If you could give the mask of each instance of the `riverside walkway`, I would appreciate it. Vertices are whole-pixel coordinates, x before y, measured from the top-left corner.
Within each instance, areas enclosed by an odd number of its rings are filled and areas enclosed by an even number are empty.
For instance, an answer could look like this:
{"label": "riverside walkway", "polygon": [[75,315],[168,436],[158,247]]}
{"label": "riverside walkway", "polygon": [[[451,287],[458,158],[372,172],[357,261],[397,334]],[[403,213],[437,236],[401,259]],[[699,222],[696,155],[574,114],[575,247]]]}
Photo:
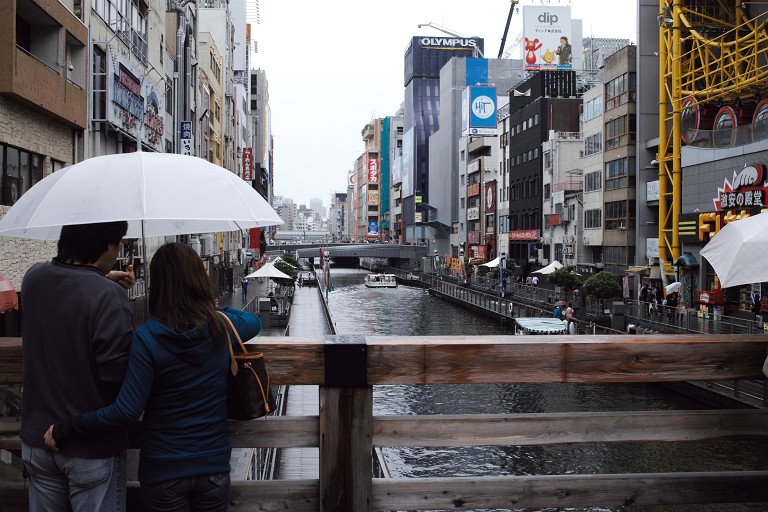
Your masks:
{"label": "riverside walkway", "polygon": [[[272,327],[264,329],[259,336],[297,336],[320,337],[332,334],[327,322],[321,297],[317,287],[307,286],[296,288],[294,293],[287,327]],[[307,448],[284,448],[280,450],[277,478],[282,480],[301,479],[319,479],[319,447],[309,447]],[[317,385],[293,385],[286,388],[286,404],[284,416],[319,416],[319,390]],[[269,283],[265,279],[263,283],[255,281],[249,286],[247,298],[244,302],[239,287],[234,292],[226,294],[219,299],[219,306],[252,310],[251,305],[258,302],[258,298],[268,297]]]}

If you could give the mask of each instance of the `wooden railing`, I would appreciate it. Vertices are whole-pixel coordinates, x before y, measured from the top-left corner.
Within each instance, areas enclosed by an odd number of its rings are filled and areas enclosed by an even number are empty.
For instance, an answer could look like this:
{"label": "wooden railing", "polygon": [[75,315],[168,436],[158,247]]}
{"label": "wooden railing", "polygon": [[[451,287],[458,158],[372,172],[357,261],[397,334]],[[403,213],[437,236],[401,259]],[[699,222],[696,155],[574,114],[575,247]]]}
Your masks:
{"label": "wooden railing", "polygon": [[[371,454],[374,447],[432,447],[633,442],[682,442],[719,439],[751,440],[768,436],[768,415],[765,409],[519,414],[487,415],[373,416],[373,386],[383,384],[411,385],[489,383],[602,383],[731,380],[759,378],[768,343],[768,336],[708,336],[702,335],[638,336],[575,336],[399,337],[332,336],[325,339],[302,337],[256,338],[258,349],[264,352],[274,384],[319,386],[320,416],[272,418],[231,423],[231,437],[235,447],[319,447],[319,479],[234,482],[232,492],[232,510],[312,512],[567,507],[702,503],[768,503],[768,471],[702,471],[679,473],[580,474],[427,478],[373,478]],[[21,384],[20,339],[0,339],[0,383]],[[1,482],[0,499],[6,510],[26,510],[26,490],[20,482]],[[8,422],[0,433],[0,448],[18,452],[18,423]],[[137,482],[129,483],[129,509],[138,510]]]}

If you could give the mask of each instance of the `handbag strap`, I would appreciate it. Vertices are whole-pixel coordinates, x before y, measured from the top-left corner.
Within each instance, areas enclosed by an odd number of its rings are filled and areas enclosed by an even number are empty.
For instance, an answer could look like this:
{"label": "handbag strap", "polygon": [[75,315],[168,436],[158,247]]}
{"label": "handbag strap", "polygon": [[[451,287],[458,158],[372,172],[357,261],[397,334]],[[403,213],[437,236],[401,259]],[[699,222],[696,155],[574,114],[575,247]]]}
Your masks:
{"label": "handbag strap", "polygon": [[243,353],[247,353],[245,346],[240,337],[231,320],[227,315],[220,311],[218,312],[224,319],[228,325],[226,329],[227,337],[227,344],[230,356],[230,370],[233,375],[237,375],[238,371],[238,367],[233,350],[229,331],[231,330],[234,334],[238,342]]}

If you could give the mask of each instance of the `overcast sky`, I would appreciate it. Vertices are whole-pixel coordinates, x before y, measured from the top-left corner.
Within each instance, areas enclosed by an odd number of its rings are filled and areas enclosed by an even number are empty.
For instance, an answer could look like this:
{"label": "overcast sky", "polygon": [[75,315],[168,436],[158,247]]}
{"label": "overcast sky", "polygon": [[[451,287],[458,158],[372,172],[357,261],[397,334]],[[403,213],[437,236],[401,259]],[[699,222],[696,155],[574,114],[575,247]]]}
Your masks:
{"label": "overcast sky", "polygon": [[[259,52],[252,56],[254,67],[266,70],[274,140],[274,195],[290,197],[297,203],[308,205],[311,198],[320,198],[328,208],[332,192],[346,192],[346,175],[364,149],[360,131],[373,118],[394,115],[404,100],[403,69],[403,51],[413,36],[445,36],[441,31],[430,27],[418,28],[418,24],[433,23],[459,35],[483,37],[486,56],[497,57],[510,5],[509,0],[390,0],[383,2],[359,0],[294,1],[278,0],[260,0],[260,23],[251,27]],[[571,18],[583,20],[583,36],[625,38],[636,43],[637,0],[543,0],[551,5],[572,5]],[[521,33],[522,9],[514,14],[506,45]],[[523,5],[541,5],[542,1],[522,0]]]}

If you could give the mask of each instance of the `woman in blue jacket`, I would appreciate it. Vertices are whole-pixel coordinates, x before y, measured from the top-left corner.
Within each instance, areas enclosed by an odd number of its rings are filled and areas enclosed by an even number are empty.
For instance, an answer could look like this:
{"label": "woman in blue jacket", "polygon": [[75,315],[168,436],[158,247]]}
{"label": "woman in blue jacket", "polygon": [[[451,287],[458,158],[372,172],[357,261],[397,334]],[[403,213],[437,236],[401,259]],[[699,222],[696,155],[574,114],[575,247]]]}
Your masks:
{"label": "woman in blue jacket", "polygon": [[[52,425],[45,436],[47,445],[54,449],[65,444],[71,438],[127,426],[137,421],[144,413],[138,476],[145,510],[227,510],[230,491],[230,460],[231,446],[227,426],[227,385],[229,366],[226,323],[215,307],[206,272],[198,255],[184,243],[170,243],[160,247],[150,263],[149,320],[134,334],[125,380],[115,403],[101,409]],[[227,308],[222,311],[230,318],[241,337],[247,340],[257,335],[262,327],[258,315]]]}

